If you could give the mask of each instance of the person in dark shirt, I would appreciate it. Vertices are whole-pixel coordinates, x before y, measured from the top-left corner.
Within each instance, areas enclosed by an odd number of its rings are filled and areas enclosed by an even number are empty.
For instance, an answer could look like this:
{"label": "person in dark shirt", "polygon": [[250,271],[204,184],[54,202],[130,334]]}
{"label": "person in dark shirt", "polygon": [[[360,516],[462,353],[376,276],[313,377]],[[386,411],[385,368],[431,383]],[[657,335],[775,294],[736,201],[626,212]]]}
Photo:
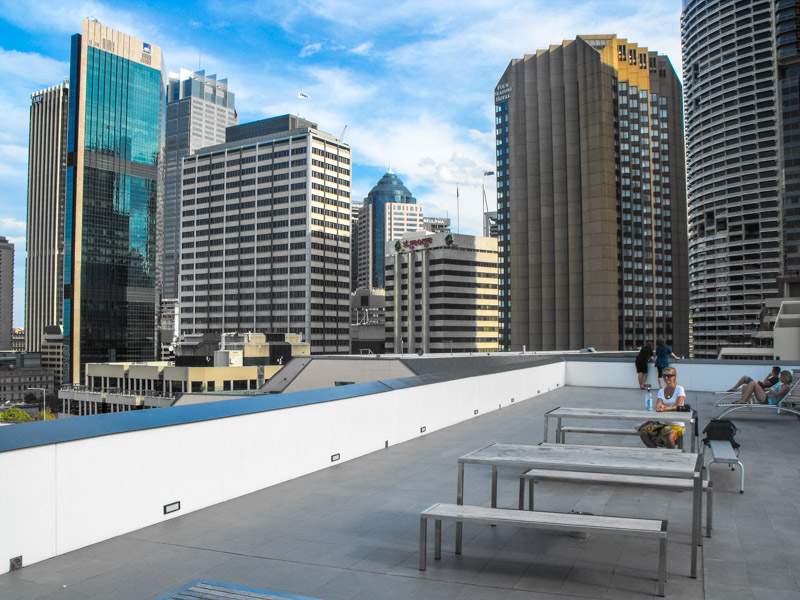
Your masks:
{"label": "person in dark shirt", "polygon": [[653,354],[653,347],[651,343],[647,341],[641,348],[635,359],[635,365],[640,389],[645,389],[648,376],[648,362],[652,360]]}
{"label": "person in dark shirt", "polygon": [[[763,389],[767,389],[778,383],[781,370],[779,366],[773,366],[771,372],[767,374],[763,380],[756,383]],[[755,381],[750,377],[744,374],[733,387],[727,390],[730,392],[737,391],[740,386],[749,384]]]}

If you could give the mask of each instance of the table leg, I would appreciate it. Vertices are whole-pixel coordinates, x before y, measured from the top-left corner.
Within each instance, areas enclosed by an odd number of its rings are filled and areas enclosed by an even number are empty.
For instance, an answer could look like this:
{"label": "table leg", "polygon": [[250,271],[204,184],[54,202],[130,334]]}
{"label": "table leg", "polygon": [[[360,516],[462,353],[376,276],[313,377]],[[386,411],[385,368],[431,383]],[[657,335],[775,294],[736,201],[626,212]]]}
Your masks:
{"label": "table leg", "polygon": [[491,492],[491,507],[496,509],[497,505],[497,466],[493,464],[492,469]]}
{"label": "table leg", "polygon": [[700,458],[698,456],[698,462],[695,473],[693,491],[692,537],[691,558],[691,578],[697,578],[697,572],[698,546],[700,542],[700,529],[701,515],[702,493],[702,476]]}
{"label": "table leg", "polygon": [[556,434],[556,438],[555,443],[559,444],[564,443],[563,434],[561,430],[562,426],[562,421],[561,417],[558,417],[557,420]]}
{"label": "table leg", "polygon": [[[457,491],[457,505],[463,505],[464,485],[464,463],[460,462],[458,464]],[[457,555],[461,553],[462,535],[462,522],[458,521],[456,523],[456,542],[455,546]]]}
{"label": "table leg", "polygon": [[546,413],[544,416],[544,428],[543,443],[547,443],[548,439],[548,425],[549,417]]}

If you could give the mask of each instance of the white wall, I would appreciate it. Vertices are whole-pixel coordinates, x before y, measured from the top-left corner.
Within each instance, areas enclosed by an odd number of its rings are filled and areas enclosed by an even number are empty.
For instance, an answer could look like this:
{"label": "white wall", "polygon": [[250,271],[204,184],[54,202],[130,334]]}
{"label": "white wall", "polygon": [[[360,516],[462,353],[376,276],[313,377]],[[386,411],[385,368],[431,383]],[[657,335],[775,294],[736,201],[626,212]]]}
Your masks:
{"label": "white wall", "polygon": [[[762,379],[771,370],[771,363],[765,362],[688,360],[671,361],[670,365],[676,369],[678,376],[678,383],[688,391],[709,392],[725,390],[734,385],[742,375],[748,375],[755,379]],[[566,385],[573,386],[627,388],[638,389],[638,381],[633,359],[605,360],[588,359],[580,360],[569,358],[566,362]],[[658,390],[657,369],[650,363],[648,381],[654,390]],[[778,363],[782,369],[790,370],[800,368],[797,364]]]}
{"label": "white wall", "polygon": [[[190,512],[331,466],[331,456],[338,453],[342,462],[421,435],[421,426],[429,433],[490,411],[542,394],[565,384],[565,362],[491,375],[399,389],[393,391],[304,406],[85,439],[0,453],[0,471],[9,475],[0,498],[0,514],[15,515],[24,506],[28,519],[7,519],[0,540],[0,571],[7,571],[9,558],[21,555],[26,565]],[[163,505],[180,500],[181,511],[163,516]]]}

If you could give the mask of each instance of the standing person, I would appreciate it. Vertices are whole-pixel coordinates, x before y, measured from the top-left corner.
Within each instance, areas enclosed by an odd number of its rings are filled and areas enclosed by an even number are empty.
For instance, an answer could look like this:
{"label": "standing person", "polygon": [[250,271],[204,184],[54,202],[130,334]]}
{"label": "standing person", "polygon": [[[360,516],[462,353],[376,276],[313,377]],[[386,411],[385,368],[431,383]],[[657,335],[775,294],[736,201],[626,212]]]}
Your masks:
{"label": "standing person", "polygon": [[653,348],[651,343],[647,341],[641,348],[635,359],[635,365],[640,389],[645,389],[648,375],[648,362],[652,359],[653,353]]}
{"label": "standing person", "polygon": [[[663,377],[666,382],[665,386],[659,390],[656,408],[656,412],[676,411],[685,404],[685,391],[683,387],[677,384],[677,377],[676,370],[671,367],[663,367]],[[675,448],[678,438],[682,436],[685,431],[685,425],[682,421],[667,425],[662,425],[659,437],[666,448]],[[640,437],[645,445],[652,448],[658,447],[655,441],[645,432],[641,432]]]}
{"label": "standing person", "polygon": [[670,346],[667,345],[663,339],[658,339],[655,351],[656,358],[655,363],[658,373],[659,386],[663,388],[665,384],[662,377],[662,373],[665,368],[669,367],[669,356],[677,360],[680,358],[674,354]]}

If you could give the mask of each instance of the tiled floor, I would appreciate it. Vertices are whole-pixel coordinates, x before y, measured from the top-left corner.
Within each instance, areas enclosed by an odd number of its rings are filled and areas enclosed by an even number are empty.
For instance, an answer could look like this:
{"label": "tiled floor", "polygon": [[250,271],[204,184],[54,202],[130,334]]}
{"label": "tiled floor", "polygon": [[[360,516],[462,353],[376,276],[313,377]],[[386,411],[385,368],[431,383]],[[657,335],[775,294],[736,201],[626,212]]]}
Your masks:
{"label": "tiled floor", "polygon": [[[436,501],[455,501],[457,457],[492,442],[531,443],[541,442],[543,413],[556,406],[606,406],[638,408],[642,401],[638,390],[567,387],[400,445],[271,488],[0,576],[1,599],[153,599],[200,579],[327,600],[408,599],[484,599],[652,598],[656,588],[657,550],[653,541],[606,535],[580,539],[565,535],[505,527],[465,526],[463,555],[453,555],[453,525],[444,524],[442,561],[433,561],[431,544],[427,571],[418,571],[419,512]],[[738,475],[720,464],[712,467],[715,495],[713,538],[704,540],[698,579],[689,579],[691,494],[632,488],[546,483],[537,488],[538,509],[669,518],[667,597],[686,599],[800,599],[800,419],[770,413],[734,414],[745,472],[745,494],[738,494]],[[465,502],[489,505],[490,469],[469,466]],[[500,470],[499,505],[515,508],[518,490],[516,472]],[[701,412],[702,425],[719,412],[711,406],[713,395],[689,393],[688,401]],[[637,445],[636,438],[620,435],[608,440],[576,435],[569,441]]]}

